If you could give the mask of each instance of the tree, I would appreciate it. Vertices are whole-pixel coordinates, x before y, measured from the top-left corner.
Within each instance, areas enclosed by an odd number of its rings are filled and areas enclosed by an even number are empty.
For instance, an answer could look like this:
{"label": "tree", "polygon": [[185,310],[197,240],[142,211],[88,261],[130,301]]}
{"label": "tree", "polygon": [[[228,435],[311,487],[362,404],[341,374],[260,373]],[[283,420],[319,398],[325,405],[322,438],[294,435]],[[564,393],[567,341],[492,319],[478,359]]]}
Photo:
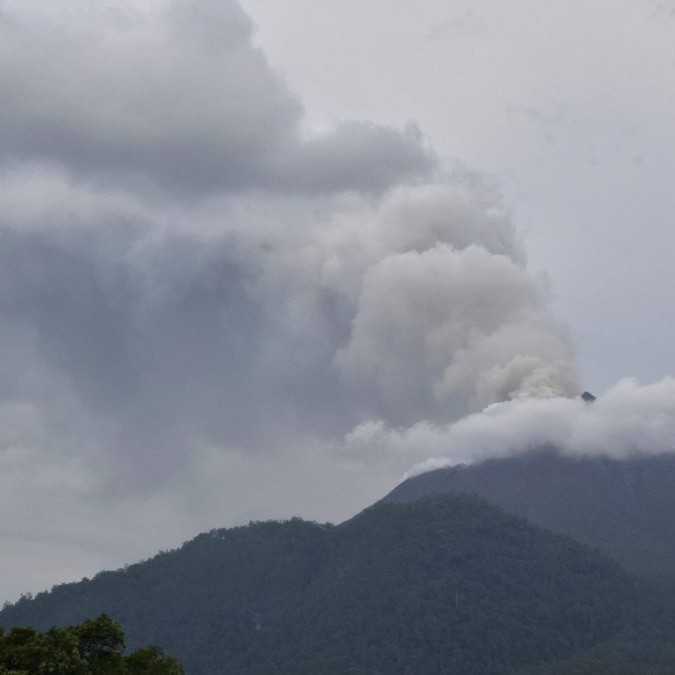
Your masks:
{"label": "tree", "polygon": [[178,662],[155,647],[141,649],[129,655],[124,655],[125,637],[121,626],[104,614],[96,619],[87,621],[80,625],[63,628],[53,628],[43,634],[30,628],[17,627],[5,634],[0,629],[0,675],[110,675],[183,675],[184,671]]}

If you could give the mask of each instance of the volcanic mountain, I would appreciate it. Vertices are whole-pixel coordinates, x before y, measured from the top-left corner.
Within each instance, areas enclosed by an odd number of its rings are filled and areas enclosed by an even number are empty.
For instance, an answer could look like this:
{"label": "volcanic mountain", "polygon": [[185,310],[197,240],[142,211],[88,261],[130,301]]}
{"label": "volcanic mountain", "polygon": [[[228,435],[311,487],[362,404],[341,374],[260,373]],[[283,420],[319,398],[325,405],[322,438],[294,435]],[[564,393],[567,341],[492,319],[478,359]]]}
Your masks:
{"label": "volcanic mountain", "polygon": [[156,644],[182,660],[189,675],[374,675],[499,674],[575,656],[620,635],[641,597],[636,584],[616,563],[565,536],[552,534],[471,496],[445,495],[377,504],[338,527],[296,520],[261,523],[203,534],[175,550],[134,565],[24,599],[0,612],[0,626],[32,625],[43,630],[53,625],[73,624],[105,612],[122,623],[132,644]]}
{"label": "volcanic mountain", "polygon": [[385,502],[408,503],[425,496],[445,494],[475,494],[513,514],[525,518],[532,523],[570,536],[611,556],[631,571],[661,576],[675,573],[675,456],[667,455],[621,459],[585,456],[566,456],[552,449],[544,449],[516,456],[440,469],[411,478],[398,486],[385,498]]}

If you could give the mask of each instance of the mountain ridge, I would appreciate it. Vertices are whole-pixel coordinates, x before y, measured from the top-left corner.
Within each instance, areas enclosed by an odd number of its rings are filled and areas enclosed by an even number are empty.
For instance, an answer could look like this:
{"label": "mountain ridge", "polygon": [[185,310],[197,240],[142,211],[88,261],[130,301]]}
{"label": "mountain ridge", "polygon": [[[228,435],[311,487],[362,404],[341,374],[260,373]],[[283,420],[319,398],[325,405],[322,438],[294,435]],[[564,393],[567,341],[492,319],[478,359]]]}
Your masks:
{"label": "mountain ridge", "polygon": [[486,460],[480,463],[439,469],[410,478],[397,486],[382,500],[386,502],[409,502],[424,496],[443,494],[474,494],[514,515],[525,518],[534,524],[569,536],[614,558],[632,572],[657,576],[667,576],[675,573],[675,521],[670,514],[675,513],[675,455],[668,454],[617,459],[584,455],[574,456],[564,455],[554,448],[546,447],[510,457]]}
{"label": "mountain ridge", "polygon": [[563,536],[547,532],[471,496],[440,495],[405,504],[377,503],[341,525],[321,525],[296,519],[282,523],[271,522],[201,534],[177,550],[116,572],[105,572],[89,581],[63,585],[29,600],[23,600],[0,612],[0,625],[28,624],[38,628],[75,623],[85,616],[106,612],[122,623],[131,640],[158,645],[183,662],[189,675],[316,675],[345,673],[401,675],[448,673],[507,673],[516,667],[571,656],[620,632],[638,594],[632,579],[612,561]]}

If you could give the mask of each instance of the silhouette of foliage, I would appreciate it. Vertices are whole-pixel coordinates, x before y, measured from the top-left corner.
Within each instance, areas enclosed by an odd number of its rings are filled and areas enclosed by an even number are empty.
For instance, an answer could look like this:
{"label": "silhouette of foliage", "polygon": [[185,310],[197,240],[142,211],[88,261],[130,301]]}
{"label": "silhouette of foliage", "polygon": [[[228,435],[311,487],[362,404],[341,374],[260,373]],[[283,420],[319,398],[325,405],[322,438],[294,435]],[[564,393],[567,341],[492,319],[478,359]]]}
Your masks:
{"label": "silhouette of foliage", "polygon": [[0,629],[0,675],[41,675],[49,673],[56,675],[182,675],[184,671],[175,659],[164,655],[158,648],[146,648],[129,655],[124,656],[125,638],[121,626],[104,614],[95,619],[85,621],[82,625],[60,628],[52,628],[42,634],[31,628],[15,627],[6,634]]}

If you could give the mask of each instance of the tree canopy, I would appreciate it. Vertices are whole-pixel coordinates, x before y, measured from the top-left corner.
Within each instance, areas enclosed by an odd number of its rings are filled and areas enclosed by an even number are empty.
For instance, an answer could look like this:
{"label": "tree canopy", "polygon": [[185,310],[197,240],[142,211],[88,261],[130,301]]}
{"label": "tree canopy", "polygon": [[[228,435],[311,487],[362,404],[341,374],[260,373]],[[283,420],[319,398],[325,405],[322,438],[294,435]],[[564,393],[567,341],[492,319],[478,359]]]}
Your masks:
{"label": "tree canopy", "polygon": [[122,627],[103,613],[98,618],[85,621],[81,625],[58,628],[54,627],[43,633],[31,628],[17,627],[6,633],[0,628],[0,675],[183,675],[184,671],[178,662],[155,647],[145,647],[125,656],[125,637]]}

